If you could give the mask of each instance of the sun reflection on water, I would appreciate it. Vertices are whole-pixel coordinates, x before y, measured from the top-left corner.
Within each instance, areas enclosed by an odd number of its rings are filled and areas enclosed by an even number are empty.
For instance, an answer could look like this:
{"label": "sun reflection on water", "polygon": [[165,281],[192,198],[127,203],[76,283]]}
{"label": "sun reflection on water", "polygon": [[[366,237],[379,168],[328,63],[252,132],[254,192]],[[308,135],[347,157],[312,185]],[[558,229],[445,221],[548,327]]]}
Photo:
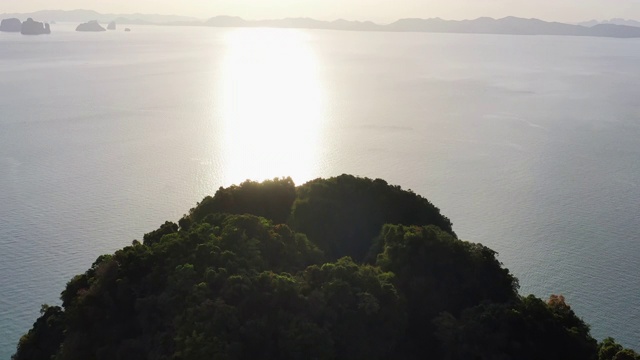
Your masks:
{"label": "sun reflection on water", "polygon": [[224,153],[225,165],[224,183],[228,185],[241,182],[247,179],[260,180],[283,176],[291,176],[297,184],[314,178],[318,165],[318,139],[320,135],[323,116],[323,96],[319,80],[317,60],[309,44],[309,35],[298,30],[278,29],[239,29],[229,33],[227,39],[227,54],[223,67],[223,88]]}

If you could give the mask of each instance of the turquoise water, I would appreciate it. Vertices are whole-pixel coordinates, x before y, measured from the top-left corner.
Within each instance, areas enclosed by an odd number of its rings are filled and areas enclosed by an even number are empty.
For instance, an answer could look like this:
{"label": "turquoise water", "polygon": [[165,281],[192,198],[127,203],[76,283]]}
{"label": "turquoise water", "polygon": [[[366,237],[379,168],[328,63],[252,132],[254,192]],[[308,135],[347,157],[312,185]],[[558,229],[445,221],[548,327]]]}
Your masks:
{"label": "turquoise water", "polygon": [[51,37],[28,37],[0,32],[0,358],[9,358],[20,336],[31,327],[42,303],[55,304],[67,280],[88,268],[98,255],[116,250],[168,220],[176,220],[205,195],[247,178],[260,179],[291,175],[296,182],[345,173],[382,178],[430,198],[452,221],[459,237],[491,246],[520,280],[523,293],[547,297],[553,293],[562,293],[580,316],[593,325],[592,332],[598,339],[611,335],[624,344],[640,350],[640,206],[640,70],[640,40],[447,34],[375,33],[294,30],[135,27],[132,32],[76,33],[65,24],[56,26]]}

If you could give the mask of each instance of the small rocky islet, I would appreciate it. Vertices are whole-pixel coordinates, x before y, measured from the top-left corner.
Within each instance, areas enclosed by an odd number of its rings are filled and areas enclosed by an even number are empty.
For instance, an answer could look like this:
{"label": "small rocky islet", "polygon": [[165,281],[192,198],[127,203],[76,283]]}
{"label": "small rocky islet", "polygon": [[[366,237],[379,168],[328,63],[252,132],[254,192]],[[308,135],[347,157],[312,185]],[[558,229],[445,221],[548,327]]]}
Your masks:
{"label": "small rocky islet", "polygon": [[102,32],[106,31],[106,29],[100,25],[98,21],[94,20],[84,23],[83,23],[77,26],[76,31],[81,32]]}

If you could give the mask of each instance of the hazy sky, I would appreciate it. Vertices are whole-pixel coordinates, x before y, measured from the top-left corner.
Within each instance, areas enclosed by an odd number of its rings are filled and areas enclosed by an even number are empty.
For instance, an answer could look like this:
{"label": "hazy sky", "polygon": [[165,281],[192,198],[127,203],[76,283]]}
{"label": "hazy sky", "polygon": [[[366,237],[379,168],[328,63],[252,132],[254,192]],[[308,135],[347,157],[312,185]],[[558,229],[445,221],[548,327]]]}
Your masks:
{"label": "hazy sky", "polygon": [[640,19],[640,0],[398,0],[0,0],[0,13],[19,12],[27,12],[45,9],[91,9],[105,13],[131,13],[135,12],[186,15],[202,18],[207,18],[218,15],[235,15],[250,19],[256,19],[290,17],[311,17],[327,20],[342,18],[353,20],[372,20],[380,22],[390,21],[406,17],[441,17],[447,19],[457,19],[474,18],[482,16],[501,17],[510,15],[522,17],[533,17],[549,20],[570,22],[617,17]]}

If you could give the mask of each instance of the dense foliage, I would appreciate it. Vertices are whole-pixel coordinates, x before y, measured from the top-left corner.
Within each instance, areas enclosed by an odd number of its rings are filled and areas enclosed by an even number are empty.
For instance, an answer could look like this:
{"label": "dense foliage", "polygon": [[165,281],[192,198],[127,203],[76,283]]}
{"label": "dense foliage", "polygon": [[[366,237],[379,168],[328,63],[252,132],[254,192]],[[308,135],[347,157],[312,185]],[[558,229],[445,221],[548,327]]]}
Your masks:
{"label": "dense foliage", "polygon": [[459,240],[451,228],[451,223],[426,199],[384,182],[344,175],[330,180],[319,179],[296,188],[291,179],[277,179],[262,183],[248,182],[220,190],[212,197],[207,197],[177,223],[167,222],[116,254],[100,256],[88,271],[71,279],[62,295],[62,306],[44,306],[33,328],[20,341],[14,360],[121,359],[348,359],[531,359],[640,360],[639,355],[608,338],[599,344],[589,335],[589,327],[577,317],[561,296],[553,296],[546,302],[534,297],[519,297],[517,280],[497,261],[495,252],[483,246]]}
{"label": "dense foliage", "polygon": [[382,179],[372,180],[345,175],[330,179],[317,179],[297,188],[297,196],[291,212],[290,222],[295,229],[305,234],[324,251],[328,259],[333,260],[347,255],[361,262],[368,254],[374,257],[377,253],[369,254],[374,238],[379,234],[381,227],[386,224],[423,225],[435,225],[450,234],[454,234],[450,220],[441,215],[439,209],[424,198],[409,191],[403,191],[399,186],[390,186]]}

